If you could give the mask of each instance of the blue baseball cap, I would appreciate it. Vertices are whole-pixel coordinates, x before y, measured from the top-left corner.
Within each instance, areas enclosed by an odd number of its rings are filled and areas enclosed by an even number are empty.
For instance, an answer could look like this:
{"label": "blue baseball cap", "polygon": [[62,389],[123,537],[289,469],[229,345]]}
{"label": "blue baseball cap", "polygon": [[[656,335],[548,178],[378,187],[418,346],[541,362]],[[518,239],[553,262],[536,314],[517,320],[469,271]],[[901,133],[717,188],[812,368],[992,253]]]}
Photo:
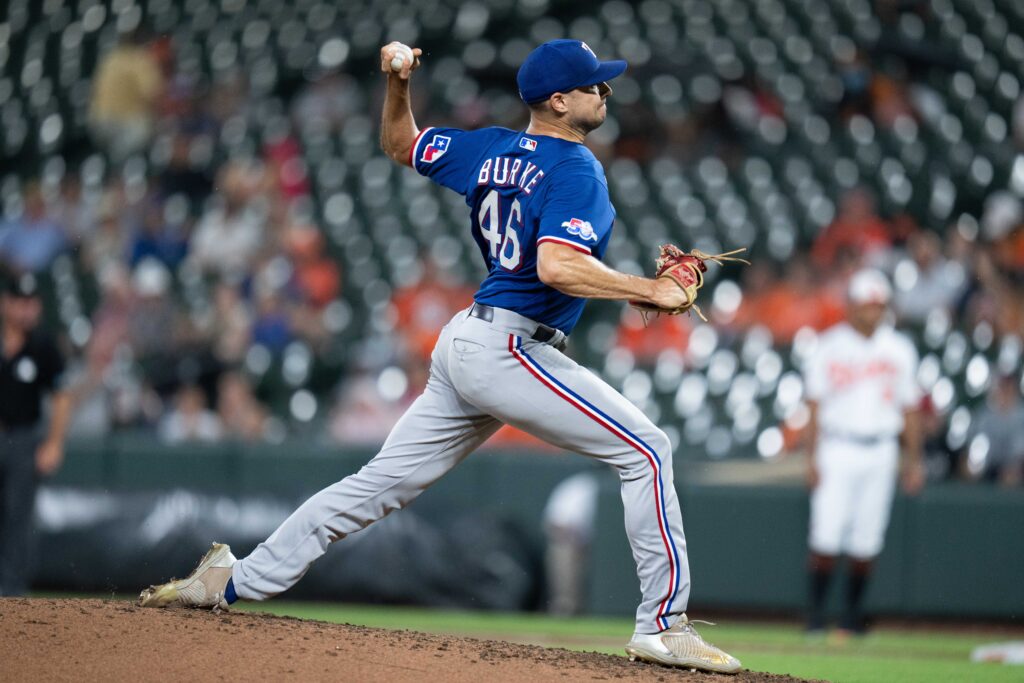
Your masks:
{"label": "blue baseball cap", "polygon": [[620,75],[625,71],[627,63],[623,60],[600,61],[590,47],[582,41],[569,39],[558,39],[541,44],[530,53],[518,70],[517,82],[521,99],[528,104],[543,101],[555,92],[568,92],[576,88],[592,85],[608,81]]}

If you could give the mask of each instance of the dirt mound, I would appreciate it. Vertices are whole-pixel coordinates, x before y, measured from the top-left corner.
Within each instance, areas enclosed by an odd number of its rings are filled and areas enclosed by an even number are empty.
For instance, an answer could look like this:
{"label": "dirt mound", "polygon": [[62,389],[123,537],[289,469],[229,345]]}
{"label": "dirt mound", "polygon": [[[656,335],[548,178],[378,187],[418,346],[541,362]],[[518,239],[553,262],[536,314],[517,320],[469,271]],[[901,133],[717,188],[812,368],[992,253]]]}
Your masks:
{"label": "dirt mound", "polygon": [[193,680],[250,681],[259,680],[395,682],[406,681],[561,681],[618,679],[644,681],[795,681],[791,677],[747,672],[728,679],[628,661],[622,657],[484,640],[343,625],[241,612],[214,614],[202,611],[141,609],[129,603],[86,600],[0,599],[0,657],[5,680],[125,681],[172,681]]}

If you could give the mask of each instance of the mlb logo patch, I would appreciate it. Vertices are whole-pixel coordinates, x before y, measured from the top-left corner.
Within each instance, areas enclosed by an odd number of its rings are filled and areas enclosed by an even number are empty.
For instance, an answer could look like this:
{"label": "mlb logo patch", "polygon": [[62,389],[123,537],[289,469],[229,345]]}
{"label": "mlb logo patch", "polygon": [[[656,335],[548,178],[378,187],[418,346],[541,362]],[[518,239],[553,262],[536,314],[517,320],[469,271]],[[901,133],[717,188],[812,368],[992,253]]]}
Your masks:
{"label": "mlb logo patch", "polygon": [[432,163],[442,156],[446,152],[451,140],[449,136],[435,135],[430,143],[424,148],[421,161],[425,163]]}
{"label": "mlb logo patch", "polygon": [[525,137],[520,139],[519,146],[531,152],[536,150],[537,146],[537,141]]}
{"label": "mlb logo patch", "polygon": [[596,242],[598,238],[591,224],[587,221],[575,218],[571,218],[570,220],[562,223],[562,227],[566,228],[567,232],[572,235],[577,236],[584,240],[592,240]]}

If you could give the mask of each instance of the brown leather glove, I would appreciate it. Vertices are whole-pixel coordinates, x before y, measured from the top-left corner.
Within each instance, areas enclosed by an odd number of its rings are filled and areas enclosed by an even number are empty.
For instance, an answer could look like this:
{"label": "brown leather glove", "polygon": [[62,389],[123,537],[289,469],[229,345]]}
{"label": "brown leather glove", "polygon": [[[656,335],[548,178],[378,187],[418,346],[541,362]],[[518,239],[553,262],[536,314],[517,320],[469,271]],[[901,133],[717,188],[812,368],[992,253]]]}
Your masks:
{"label": "brown leather glove", "polygon": [[676,315],[689,311],[692,307],[703,320],[707,320],[696,303],[698,291],[704,284],[703,274],[707,271],[706,261],[713,261],[721,265],[724,262],[738,262],[750,265],[748,261],[734,255],[745,251],[745,247],[716,255],[707,254],[695,249],[688,253],[671,244],[661,245],[656,264],[655,278],[671,278],[685,294],[687,301],[674,308],[665,308],[649,303],[637,301],[630,301],[631,305],[646,315],[650,313]]}

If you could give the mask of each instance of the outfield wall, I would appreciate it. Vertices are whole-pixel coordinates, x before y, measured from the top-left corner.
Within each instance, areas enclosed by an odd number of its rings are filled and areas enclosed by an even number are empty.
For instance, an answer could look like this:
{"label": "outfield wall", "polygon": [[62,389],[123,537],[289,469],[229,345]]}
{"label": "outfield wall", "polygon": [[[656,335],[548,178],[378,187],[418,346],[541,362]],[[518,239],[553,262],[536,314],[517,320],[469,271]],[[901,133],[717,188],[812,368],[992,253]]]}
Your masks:
{"label": "outfield wall", "polygon": [[[1024,618],[1024,490],[1007,491],[987,486],[933,485],[915,499],[898,498],[876,581],[868,595],[873,610],[898,615]],[[726,465],[680,460],[676,465],[693,580],[692,604],[695,607],[754,609],[772,612],[801,610],[804,588],[807,493],[800,486],[760,483],[771,479],[773,465],[763,464],[765,477],[745,477],[746,485],[704,484]],[[290,443],[287,447],[241,445],[166,447],[146,439],[77,443],[70,447],[66,467],[46,485],[49,504],[75,496],[114,499],[130,496],[136,501],[174,490],[217,496],[222,501],[272,500],[272,520],[320,488],[357,470],[373,453],[369,450]],[[465,533],[465,520],[485,519],[512,531],[530,556],[518,568],[516,577],[539,584],[542,510],[552,488],[561,480],[581,470],[593,470],[601,481],[592,558],[588,608],[594,613],[631,615],[640,594],[624,532],[616,479],[608,470],[575,455],[478,452],[428,491],[410,509],[420,520],[463,519],[463,526],[438,525],[439,533]],[[128,556],[120,563],[110,553],[134,551],[65,526],[59,534],[50,523],[41,535],[41,583],[49,588],[135,590],[136,584],[157,580],[167,571],[180,571],[195,560],[192,541],[164,544],[157,567]],[[219,534],[245,525],[246,519],[205,520],[223,522]],[[389,550],[400,565],[410,537]],[[312,588],[330,588],[331,575],[310,579]],[[152,518],[141,537],[153,537]],[[517,604],[532,590],[523,585]]]}

